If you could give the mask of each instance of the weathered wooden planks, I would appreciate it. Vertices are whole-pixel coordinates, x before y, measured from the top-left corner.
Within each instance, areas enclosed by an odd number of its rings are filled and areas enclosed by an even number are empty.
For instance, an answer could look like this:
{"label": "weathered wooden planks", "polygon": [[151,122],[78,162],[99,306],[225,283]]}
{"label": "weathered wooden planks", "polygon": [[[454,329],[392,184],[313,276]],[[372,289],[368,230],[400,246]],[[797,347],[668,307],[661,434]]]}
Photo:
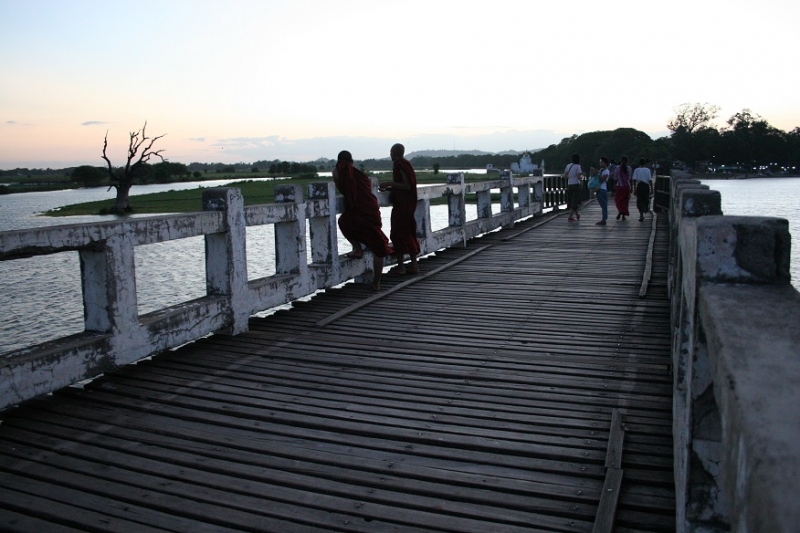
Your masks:
{"label": "weathered wooden planks", "polygon": [[[625,478],[615,479],[613,528],[617,531],[673,531],[669,307],[665,296],[665,231],[655,234],[651,281],[645,298],[639,298],[651,225],[628,221],[603,228],[558,217],[550,221],[536,220],[474,240],[467,249],[442,250],[421,263],[428,276],[376,300],[365,287],[349,283],[262,319],[250,319],[251,331],[237,337],[213,336],[98,379],[83,389],[71,388],[5,413],[0,429],[0,529],[15,531],[438,531],[591,531],[603,501],[608,441],[618,433],[611,421],[614,411],[625,425],[625,447],[618,459]],[[413,278],[383,279],[387,289]],[[592,221],[593,205],[583,212]]]}

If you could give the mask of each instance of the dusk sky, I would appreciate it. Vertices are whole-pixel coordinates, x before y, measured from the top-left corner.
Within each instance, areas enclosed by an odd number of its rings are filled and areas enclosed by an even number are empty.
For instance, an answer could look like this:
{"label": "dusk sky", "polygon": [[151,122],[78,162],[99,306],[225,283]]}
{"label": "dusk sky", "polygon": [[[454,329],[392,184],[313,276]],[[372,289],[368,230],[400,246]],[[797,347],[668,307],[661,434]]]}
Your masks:
{"label": "dusk sky", "polygon": [[784,131],[800,126],[799,71],[792,61],[799,48],[800,3],[796,0],[588,1],[425,0],[383,1],[160,0],[156,1],[0,0],[0,169],[101,165],[102,140],[108,131],[110,158],[123,165],[129,134],[147,122],[148,135],[167,135],[156,144],[174,162],[250,162],[274,159],[308,161],[349,149],[356,159],[388,157],[390,144],[403,141],[409,152],[430,149],[502,151],[543,148],[575,133],[635,127],[655,138],[667,135],[666,124],[681,103],[706,102],[720,107],[718,125],[745,107]]}

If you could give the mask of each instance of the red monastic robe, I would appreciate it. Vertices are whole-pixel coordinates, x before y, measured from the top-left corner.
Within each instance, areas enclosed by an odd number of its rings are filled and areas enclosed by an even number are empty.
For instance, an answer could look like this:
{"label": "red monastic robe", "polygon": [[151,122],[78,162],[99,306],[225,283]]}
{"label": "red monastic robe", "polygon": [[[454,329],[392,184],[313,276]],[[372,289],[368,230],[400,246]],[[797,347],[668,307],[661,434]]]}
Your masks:
{"label": "red monastic robe", "polygon": [[393,254],[388,239],[382,230],[382,223],[378,201],[373,193],[369,177],[350,163],[339,163],[336,167],[338,174],[337,187],[344,197],[345,209],[337,222],[343,234],[348,240],[362,243],[377,257],[383,257]]}
{"label": "red monastic robe", "polygon": [[392,189],[390,196],[393,206],[391,217],[391,228],[390,235],[393,247],[396,253],[417,255],[420,251],[419,243],[417,239],[417,227],[414,215],[417,204],[416,178],[414,170],[410,162],[404,158],[394,163],[393,172],[393,183],[403,183],[401,169],[408,176],[411,187],[411,191]]}

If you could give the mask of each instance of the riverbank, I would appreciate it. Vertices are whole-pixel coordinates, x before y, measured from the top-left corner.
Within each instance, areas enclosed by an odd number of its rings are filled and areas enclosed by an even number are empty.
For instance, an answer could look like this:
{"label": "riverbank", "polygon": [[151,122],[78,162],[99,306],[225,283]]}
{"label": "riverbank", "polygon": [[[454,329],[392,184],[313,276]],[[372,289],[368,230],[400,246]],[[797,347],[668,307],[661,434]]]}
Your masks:
{"label": "riverbank", "polygon": [[[107,184],[96,187],[87,187],[83,184],[73,181],[71,175],[53,174],[51,175],[12,176],[0,176],[0,195],[37,192],[49,192],[63,190],[71,190],[89,188],[106,189],[110,186]],[[240,172],[236,173],[198,173],[187,176],[179,177],[163,184],[179,184],[193,182],[228,180],[273,179],[281,179],[303,177],[298,175],[278,176],[271,175],[266,172],[252,173],[245,174]],[[135,187],[155,184],[153,183],[133,185]]]}
{"label": "riverbank", "polygon": [[[176,190],[131,196],[131,201],[134,210],[131,214],[154,214],[194,212],[202,210],[202,193],[205,188],[202,184],[192,189]],[[276,185],[297,185],[304,188],[311,182],[331,181],[330,177],[296,178],[285,178],[263,178],[259,180],[250,179],[231,183],[225,186],[241,188],[245,206],[269,203],[274,202],[274,189]],[[68,205],[47,211],[42,215],[56,217],[83,215],[109,215],[109,210],[113,205],[115,200],[113,196],[106,200],[97,201]],[[416,173],[418,184],[442,183],[446,181],[447,171],[438,173],[421,171]],[[488,179],[496,179],[496,177],[487,178],[486,174],[465,173],[465,181],[470,182],[482,181]],[[135,191],[136,185],[130,190]]]}
{"label": "riverbank", "polygon": [[774,178],[778,179],[789,178],[798,178],[800,175],[767,175],[750,173],[732,174],[701,174],[691,174],[690,176],[695,179],[706,180],[736,180],[757,179]]}

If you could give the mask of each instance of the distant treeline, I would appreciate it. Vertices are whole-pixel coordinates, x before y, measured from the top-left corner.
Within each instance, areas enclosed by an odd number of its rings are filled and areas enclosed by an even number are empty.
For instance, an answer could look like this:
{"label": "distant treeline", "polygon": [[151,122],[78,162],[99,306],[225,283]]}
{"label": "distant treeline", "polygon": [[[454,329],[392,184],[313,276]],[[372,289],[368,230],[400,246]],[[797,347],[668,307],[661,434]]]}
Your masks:
{"label": "distant treeline", "polygon": [[[508,168],[512,162],[519,162],[521,155],[497,154],[483,154],[477,155],[461,154],[456,156],[418,156],[412,157],[411,161],[416,168],[423,169],[439,168],[444,169],[467,169],[486,168],[490,163],[496,168]],[[356,161],[357,165],[367,170],[388,170],[392,168],[392,163],[389,158],[382,159],[371,159]]]}
{"label": "distant treeline", "polygon": [[[800,174],[800,128],[785,132],[773,127],[761,117],[747,109],[733,115],[719,128],[711,124],[717,115],[718,107],[707,104],[683,104],[676,109],[676,115],[668,124],[671,135],[653,140],[644,132],[631,128],[620,128],[610,131],[596,131],[568,137],[544,149],[531,154],[534,163],[545,162],[545,173],[561,173],[576,152],[581,156],[581,164],[586,169],[597,164],[603,155],[617,162],[624,154],[634,166],[641,157],[649,163],[658,162],[660,173],[667,173],[672,166],[704,172],[727,172],[773,174]],[[212,179],[225,175],[245,173],[255,176],[275,176],[314,177],[318,171],[330,171],[336,162],[331,159],[322,158],[309,162],[295,162],[276,160],[260,160],[253,163],[183,163],[163,162],[151,165],[145,164],[135,177],[134,184],[162,183]],[[0,172],[0,193],[75,187],[109,186],[109,176],[107,167],[81,166],[55,170],[19,168]],[[507,168],[520,159],[520,155],[479,153],[437,156],[434,150],[411,158],[415,168],[437,170],[484,168],[490,164],[497,168]],[[392,169],[390,158],[356,160],[356,165],[367,171]]]}
{"label": "distant treeline", "polygon": [[712,125],[719,109],[714,105],[699,104],[682,104],[676,110],[676,115],[668,124],[671,135],[653,140],[646,133],[630,128],[621,128],[611,131],[597,131],[569,137],[536,153],[535,160],[545,159],[548,172],[560,172],[571,162],[572,154],[580,154],[583,169],[598,165],[601,155],[617,162],[625,154],[633,166],[643,157],[648,163],[658,162],[660,173],[666,173],[673,167],[705,173],[724,172],[769,175],[797,175],[800,171],[800,127],[787,132],[772,126],[763,118],[747,109],[734,114],[720,128]]}

